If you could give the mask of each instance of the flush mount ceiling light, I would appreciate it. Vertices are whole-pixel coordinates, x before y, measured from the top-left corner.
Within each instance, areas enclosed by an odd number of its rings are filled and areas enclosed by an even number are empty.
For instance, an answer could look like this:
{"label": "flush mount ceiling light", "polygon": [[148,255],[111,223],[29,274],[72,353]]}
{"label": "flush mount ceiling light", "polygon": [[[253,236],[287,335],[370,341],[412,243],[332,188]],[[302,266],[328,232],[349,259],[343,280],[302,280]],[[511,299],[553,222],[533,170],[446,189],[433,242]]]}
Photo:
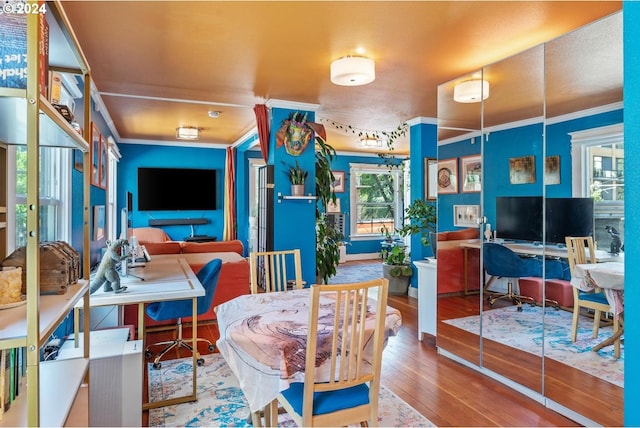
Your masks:
{"label": "flush mount ceiling light", "polygon": [[209,110],[208,112],[208,116],[211,118],[217,118],[221,115],[221,111],[213,110]]}
{"label": "flush mount ceiling light", "polygon": [[337,85],[346,86],[355,86],[368,84],[375,80],[375,65],[374,61],[368,58],[355,56],[348,56],[336,60],[331,63],[331,82]]}
{"label": "flush mount ceiling light", "polygon": [[379,139],[374,137],[364,137],[360,139],[361,143],[362,148],[377,148],[382,147],[382,140]]}
{"label": "flush mount ceiling light", "polygon": [[186,140],[196,140],[200,138],[200,129],[196,127],[177,127],[176,130],[176,138]]}
{"label": "flush mount ceiling light", "polygon": [[489,95],[489,83],[487,80],[473,79],[455,85],[454,90],[454,95],[453,97],[454,101],[461,103],[476,103],[487,99]]}

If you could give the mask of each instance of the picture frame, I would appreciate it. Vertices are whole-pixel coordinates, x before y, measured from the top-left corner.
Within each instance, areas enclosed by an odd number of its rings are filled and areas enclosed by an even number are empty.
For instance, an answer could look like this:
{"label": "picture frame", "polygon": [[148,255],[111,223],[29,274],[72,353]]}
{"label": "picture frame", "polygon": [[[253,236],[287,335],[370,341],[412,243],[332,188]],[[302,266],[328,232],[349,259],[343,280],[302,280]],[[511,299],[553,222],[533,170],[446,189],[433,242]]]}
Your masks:
{"label": "picture frame", "polygon": [[438,194],[454,194],[458,193],[458,159],[456,158],[438,160],[437,173],[437,182]]}
{"label": "picture frame", "polygon": [[335,178],[334,182],[332,184],[332,190],[336,193],[340,193],[345,192],[345,179],[346,175],[344,171],[332,171],[333,174]]}
{"label": "picture frame", "polygon": [[95,205],[93,212],[93,240],[98,241],[104,239],[106,235],[105,230],[105,205]]}
{"label": "picture frame", "polygon": [[545,166],[544,185],[555,185],[560,184],[560,155],[553,155],[545,157]]}
{"label": "picture frame", "polygon": [[327,204],[326,211],[328,213],[340,213],[341,211],[341,202],[340,198],[336,198],[336,200],[334,204],[330,199]]}
{"label": "picture frame", "polygon": [[91,169],[90,173],[91,181],[91,185],[100,186],[100,159],[101,151],[100,153],[101,136],[98,129],[93,122],[91,125],[91,142],[90,147]]}
{"label": "picture frame", "polygon": [[425,180],[425,199],[433,201],[437,199],[438,189],[438,160],[434,158],[425,158],[425,168],[424,172]]}
{"label": "picture frame", "polygon": [[477,221],[479,217],[480,205],[454,205],[453,208],[454,221],[453,222],[454,226],[461,227],[474,227],[478,229],[479,225]]}
{"label": "picture frame", "polygon": [[107,185],[108,165],[108,142],[104,135],[101,135],[100,142],[100,148],[99,171],[100,171],[99,178],[99,187],[106,189]]}
{"label": "picture frame", "polygon": [[482,160],[480,155],[472,155],[468,156],[460,157],[461,167],[461,177],[462,187],[461,191],[464,193],[480,192],[482,188],[481,177],[482,179]]}
{"label": "picture frame", "polygon": [[84,169],[84,154],[82,151],[78,149],[74,149],[73,152],[73,159],[74,169],[79,172],[82,173]]}
{"label": "picture frame", "polygon": [[510,184],[530,184],[535,183],[536,179],[535,164],[535,156],[531,155],[514,158],[509,158],[509,170]]}

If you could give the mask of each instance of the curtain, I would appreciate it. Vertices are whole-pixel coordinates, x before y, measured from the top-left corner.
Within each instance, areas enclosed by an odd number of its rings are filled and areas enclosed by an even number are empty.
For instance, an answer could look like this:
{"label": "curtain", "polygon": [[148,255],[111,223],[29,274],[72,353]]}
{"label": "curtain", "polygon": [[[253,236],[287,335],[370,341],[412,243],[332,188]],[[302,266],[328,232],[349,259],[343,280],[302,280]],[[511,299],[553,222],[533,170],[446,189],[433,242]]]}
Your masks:
{"label": "curtain", "polygon": [[226,152],[226,157],[225,178],[224,185],[225,189],[224,210],[224,221],[223,240],[225,241],[237,239],[237,235],[235,201],[235,155],[236,149],[232,147],[227,147]]}
{"label": "curtain", "polygon": [[254,112],[256,116],[256,120],[257,124],[260,148],[262,153],[262,156],[266,164],[268,162],[269,146],[269,124],[268,111],[267,107],[263,104],[256,104],[254,107]]}

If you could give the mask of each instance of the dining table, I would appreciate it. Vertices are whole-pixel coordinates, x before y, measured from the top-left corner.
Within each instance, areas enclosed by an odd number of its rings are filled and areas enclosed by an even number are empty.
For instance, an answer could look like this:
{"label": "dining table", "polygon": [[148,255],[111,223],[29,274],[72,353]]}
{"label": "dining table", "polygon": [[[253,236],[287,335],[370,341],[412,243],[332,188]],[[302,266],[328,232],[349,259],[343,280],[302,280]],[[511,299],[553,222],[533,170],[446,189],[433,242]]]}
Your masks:
{"label": "dining table", "polygon": [[[238,379],[241,388],[247,399],[252,414],[268,407],[277,397],[278,393],[287,389],[292,382],[304,382],[310,298],[310,288],[304,288],[299,290],[243,295],[215,307],[217,317],[220,337],[216,344],[220,352]],[[401,325],[401,312],[387,305],[385,317],[385,344],[390,336],[396,335]],[[333,310],[329,300],[335,297],[334,293],[321,294],[319,319],[330,319],[326,324],[319,322],[319,329],[333,328]],[[366,323],[371,323],[372,331],[377,315],[375,311],[375,303],[370,300]]]}
{"label": "dining table", "polygon": [[588,292],[598,289],[602,290],[609,304],[614,317],[619,320],[620,328],[613,335],[597,345],[593,347],[593,351],[597,351],[606,346],[612,345],[624,335],[624,262],[603,262],[592,264],[579,264],[575,265],[571,280],[572,285],[580,290]]}

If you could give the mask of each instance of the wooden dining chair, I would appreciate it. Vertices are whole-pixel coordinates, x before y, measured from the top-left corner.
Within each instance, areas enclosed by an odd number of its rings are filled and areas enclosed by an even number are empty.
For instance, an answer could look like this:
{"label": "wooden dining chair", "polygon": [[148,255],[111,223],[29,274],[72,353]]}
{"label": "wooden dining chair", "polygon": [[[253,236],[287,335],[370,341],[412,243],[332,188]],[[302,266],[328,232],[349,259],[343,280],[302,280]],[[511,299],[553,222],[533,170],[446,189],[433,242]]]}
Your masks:
{"label": "wooden dining chair", "polygon": [[[292,383],[288,389],[280,393],[277,400],[289,414],[298,426],[344,426],[355,424],[377,426],[382,352],[385,340],[384,334],[388,289],[388,280],[380,278],[370,281],[347,284],[313,285],[311,291],[304,382]],[[335,311],[335,317],[319,319],[321,302],[324,311],[330,304]],[[367,321],[367,315],[371,316],[370,309],[375,309],[375,317]],[[320,370],[315,365],[327,361]],[[376,300],[367,300],[374,295]]]}
{"label": "wooden dining chair", "polygon": [[291,250],[268,251],[262,252],[250,252],[249,260],[250,264],[250,286],[252,295],[258,293],[261,287],[264,292],[285,291],[291,288],[298,289],[303,288],[304,284],[302,278],[301,258],[299,249]]}
{"label": "wooden dining chair", "polygon": [[[597,289],[592,292],[586,292],[573,287],[574,299],[574,306],[572,324],[572,332],[571,339],[574,343],[577,339],[577,333],[579,316],[581,308],[586,308],[594,311],[594,320],[593,324],[592,337],[597,338],[602,314],[603,313],[611,312],[611,308],[603,292]],[[574,274],[575,264],[593,264],[597,263],[595,250],[592,237],[565,237],[568,254],[568,260],[572,277]],[[620,342],[618,339],[614,344],[614,353],[616,358],[619,358],[620,352]],[[614,316],[613,326],[615,333],[619,328],[619,322]]]}

